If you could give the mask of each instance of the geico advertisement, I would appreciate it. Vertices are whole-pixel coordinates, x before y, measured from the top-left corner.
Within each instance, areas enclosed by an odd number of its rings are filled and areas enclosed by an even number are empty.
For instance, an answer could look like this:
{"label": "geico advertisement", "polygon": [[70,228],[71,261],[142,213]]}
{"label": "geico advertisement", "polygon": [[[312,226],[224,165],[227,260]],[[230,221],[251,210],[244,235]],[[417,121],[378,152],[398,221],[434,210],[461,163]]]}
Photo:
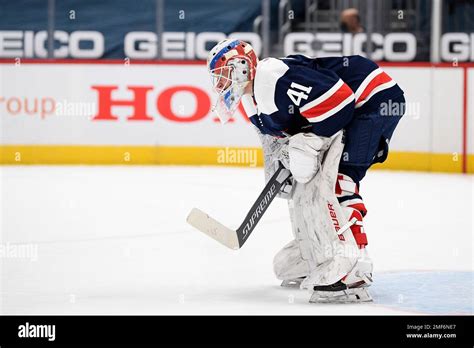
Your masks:
{"label": "geico advertisement", "polygon": [[0,92],[0,107],[2,131],[0,136],[2,144],[81,144],[176,145],[203,145],[256,146],[260,143],[242,108],[228,124],[222,125],[211,111],[216,99],[210,89],[211,83],[204,65],[132,65],[24,64],[0,64],[3,88]]}
{"label": "geico advertisement", "polygon": [[[355,34],[294,32],[286,35],[283,43],[284,55],[299,53],[315,56],[364,54],[367,41],[371,41],[373,48],[372,59],[376,60],[397,61],[411,61],[416,59],[418,53],[417,38],[413,33],[372,33],[369,39],[366,33]],[[237,38],[250,42],[259,56],[262,51],[262,40],[258,34],[250,32],[236,32],[229,35],[219,32],[164,32],[159,39],[156,33],[147,31],[129,31],[122,41],[117,43],[122,51],[121,56],[133,59],[153,59],[157,57],[160,48],[160,57],[164,59],[206,59],[209,48],[225,38]],[[102,32],[93,30],[68,32],[57,29],[53,34],[55,45],[53,53],[55,58],[102,58],[105,54],[105,37]],[[47,46],[47,31],[15,30],[0,30],[0,58],[44,58],[48,57]],[[474,33],[443,33],[440,42],[440,58],[445,61],[474,61]]]}

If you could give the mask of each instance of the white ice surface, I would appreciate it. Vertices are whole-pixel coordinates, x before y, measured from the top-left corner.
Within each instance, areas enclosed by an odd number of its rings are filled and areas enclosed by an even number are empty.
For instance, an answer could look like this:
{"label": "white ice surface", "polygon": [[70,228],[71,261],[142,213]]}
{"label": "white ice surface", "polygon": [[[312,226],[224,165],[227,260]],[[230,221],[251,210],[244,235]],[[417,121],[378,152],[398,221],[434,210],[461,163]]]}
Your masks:
{"label": "white ice surface", "polygon": [[[376,303],[351,305],[320,305],[307,303],[309,295],[306,291],[281,288],[272,271],[272,257],[291,237],[286,200],[276,199],[242,250],[231,251],[186,224],[185,219],[192,207],[198,207],[230,227],[237,227],[263,186],[262,169],[199,167],[4,166],[0,168],[0,211],[2,248],[0,288],[1,292],[0,313],[11,314],[347,314],[473,313],[473,177],[460,175],[373,171],[364,180],[360,191],[370,212],[365,220],[370,252],[375,264],[373,295]],[[27,258],[16,258],[13,251],[30,244],[38,250]]]}

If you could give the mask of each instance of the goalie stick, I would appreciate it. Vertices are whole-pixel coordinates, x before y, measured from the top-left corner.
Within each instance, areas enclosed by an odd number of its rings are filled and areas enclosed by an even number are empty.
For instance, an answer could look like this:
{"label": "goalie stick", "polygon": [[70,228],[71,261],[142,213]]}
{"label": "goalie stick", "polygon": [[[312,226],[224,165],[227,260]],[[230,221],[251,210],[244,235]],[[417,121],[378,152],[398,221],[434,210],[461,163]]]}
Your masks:
{"label": "goalie stick", "polygon": [[285,182],[291,175],[290,171],[280,164],[280,166],[268,182],[251,208],[241,225],[237,230],[233,230],[225,226],[202,211],[196,208],[192,209],[187,218],[187,223],[224,245],[232,249],[236,250],[242,247],[260,220],[270,204],[280,191]]}

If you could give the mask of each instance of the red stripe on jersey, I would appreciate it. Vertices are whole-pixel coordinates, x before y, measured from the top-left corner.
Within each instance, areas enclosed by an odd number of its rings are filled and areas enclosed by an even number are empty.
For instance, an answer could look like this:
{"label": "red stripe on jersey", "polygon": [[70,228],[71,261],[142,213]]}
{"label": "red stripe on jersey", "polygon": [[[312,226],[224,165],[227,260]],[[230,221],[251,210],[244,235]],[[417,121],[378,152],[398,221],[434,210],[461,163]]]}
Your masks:
{"label": "red stripe on jersey", "polygon": [[384,72],[382,71],[381,73],[374,77],[370,83],[369,83],[360,96],[356,101],[356,104],[366,99],[374,89],[383,84],[392,81],[391,77]]}
{"label": "red stripe on jersey", "polygon": [[309,109],[304,111],[300,114],[307,118],[312,118],[320,116],[326,113],[336,107],[350,97],[353,93],[349,86],[344,82],[339,89],[332,95],[327,99]]}

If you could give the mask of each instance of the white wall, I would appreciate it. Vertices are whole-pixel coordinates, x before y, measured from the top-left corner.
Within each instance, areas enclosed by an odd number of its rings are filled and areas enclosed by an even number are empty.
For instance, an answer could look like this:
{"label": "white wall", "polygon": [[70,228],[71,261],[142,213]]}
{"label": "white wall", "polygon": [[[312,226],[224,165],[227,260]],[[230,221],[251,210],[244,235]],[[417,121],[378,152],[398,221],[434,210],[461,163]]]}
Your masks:
{"label": "white wall", "polygon": [[[156,110],[157,99],[167,88],[186,85],[198,88],[214,101],[214,97],[210,92],[210,82],[204,65],[133,64],[129,66],[118,64],[32,64],[24,63],[19,66],[2,62],[0,66],[0,119],[1,125],[0,144],[38,145],[42,144],[81,145],[134,145],[259,146],[258,140],[248,123],[239,112],[234,122],[223,126],[214,120],[210,110],[203,119],[195,122],[176,122],[167,119]],[[402,120],[392,142],[392,149],[399,151],[449,153],[462,151],[463,87],[463,68],[447,67],[434,68],[430,67],[390,66],[384,68],[399,84],[405,92],[409,112]],[[153,117],[153,121],[130,121],[126,119],[131,113],[131,106],[114,106],[111,111],[120,118],[116,121],[94,121],[90,118],[97,112],[98,93],[92,89],[94,85],[115,85],[120,88],[111,95],[116,99],[130,99],[132,95],[126,86],[149,86],[153,88],[148,94],[147,113]],[[40,117],[41,100],[51,107],[52,99],[57,103],[92,103],[94,112],[81,115],[63,116],[51,114]],[[196,98],[188,92],[177,92],[172,100],[171,110],[182,118],[194,113],[196,106]],[[469,69],[469,139],[473,139],[474,85],[474,69]],[[469,141],[469,152],[474,153],[474,143]],[[25,97],[28,101],[28,111],[24,108]],[[21,110],[17,110],[19,100],[22,104]],[[35,113],[34,106],[35,99],[38,104]]]}

